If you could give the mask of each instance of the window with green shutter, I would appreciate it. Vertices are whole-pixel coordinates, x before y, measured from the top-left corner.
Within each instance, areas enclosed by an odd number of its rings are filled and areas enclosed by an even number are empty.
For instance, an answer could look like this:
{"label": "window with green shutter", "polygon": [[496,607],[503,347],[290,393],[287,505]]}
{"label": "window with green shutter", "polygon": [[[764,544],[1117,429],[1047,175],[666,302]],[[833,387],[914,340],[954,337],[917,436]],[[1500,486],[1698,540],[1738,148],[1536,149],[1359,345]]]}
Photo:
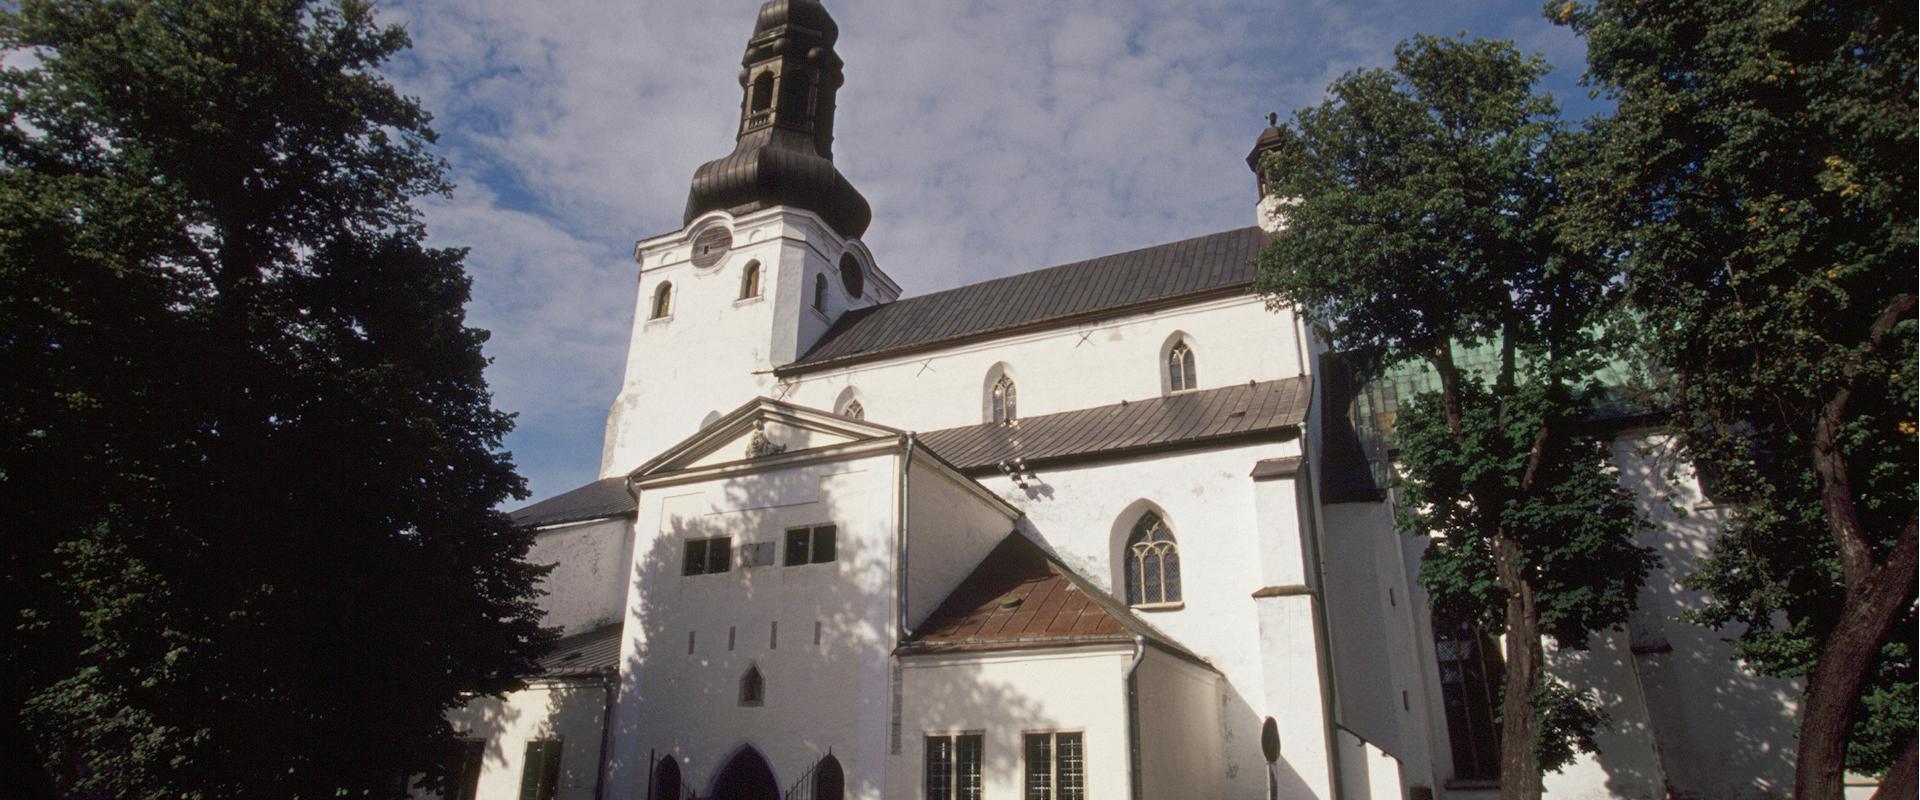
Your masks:
{"label": "window with green shutter", "polygon": [[553,800],[556,794],[560,770],[562,741],[551,740],[534,740],[527,743],[519,800]]}

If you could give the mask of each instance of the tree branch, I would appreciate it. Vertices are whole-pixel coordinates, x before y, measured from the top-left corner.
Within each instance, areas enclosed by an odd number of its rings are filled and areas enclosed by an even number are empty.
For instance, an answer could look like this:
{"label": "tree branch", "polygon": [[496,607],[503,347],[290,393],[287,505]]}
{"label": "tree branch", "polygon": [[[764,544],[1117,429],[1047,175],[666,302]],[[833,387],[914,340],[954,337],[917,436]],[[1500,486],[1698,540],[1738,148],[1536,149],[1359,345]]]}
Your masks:
{"label": "tree branch", "polygon": [[1865,350],[1860,353],[1843,369],[1841,386],[1822,408],[1816,421],[1812,443],[1813,464],[1821,479],[1821,497],[1830,533],[1839,551],[1846,591],[1850,597],[1858,592],[1875,567],[1872,543],[1861,529],[1858,510],[1852,491],[1850,470],[1838,446],[1839,430],[1849,410],[1855,386],[1869,357],[1882,347],[1895,325],[1915,309],[1916,299],[1913,294],[1903,294],[1893,299],[1872,324]]}

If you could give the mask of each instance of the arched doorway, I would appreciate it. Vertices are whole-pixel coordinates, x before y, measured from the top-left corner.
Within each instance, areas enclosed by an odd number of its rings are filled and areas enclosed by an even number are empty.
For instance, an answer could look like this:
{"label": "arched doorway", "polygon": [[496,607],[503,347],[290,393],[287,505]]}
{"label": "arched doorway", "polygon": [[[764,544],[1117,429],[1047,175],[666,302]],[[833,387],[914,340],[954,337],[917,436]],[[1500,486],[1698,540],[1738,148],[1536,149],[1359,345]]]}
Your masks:
{"label": "arched doorway", "polygon": [[751,747],[745,747],[732,757],[720,773],[714,784],[711,800],[780,800],[780,792],[770,767],[761,755]]}

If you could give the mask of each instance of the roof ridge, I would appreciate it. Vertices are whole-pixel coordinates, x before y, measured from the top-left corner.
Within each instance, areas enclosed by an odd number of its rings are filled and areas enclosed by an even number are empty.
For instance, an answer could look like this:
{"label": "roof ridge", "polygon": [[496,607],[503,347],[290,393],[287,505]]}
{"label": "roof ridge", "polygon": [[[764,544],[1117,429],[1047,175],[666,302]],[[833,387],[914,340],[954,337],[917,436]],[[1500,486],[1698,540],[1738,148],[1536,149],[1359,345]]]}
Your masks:
{"label": "roof ridge", "polygon": [[930,298],[1005,281],[1010,281],[1109,259],[1177,246],[1195,241],[1258,229],[1258,226],[1243,226],[1192,236],[1182,239],[1150,245],[1022,271],[923,294],[905,296],[889,302],[877,304],[856,310],[876,309],[884,306]]}

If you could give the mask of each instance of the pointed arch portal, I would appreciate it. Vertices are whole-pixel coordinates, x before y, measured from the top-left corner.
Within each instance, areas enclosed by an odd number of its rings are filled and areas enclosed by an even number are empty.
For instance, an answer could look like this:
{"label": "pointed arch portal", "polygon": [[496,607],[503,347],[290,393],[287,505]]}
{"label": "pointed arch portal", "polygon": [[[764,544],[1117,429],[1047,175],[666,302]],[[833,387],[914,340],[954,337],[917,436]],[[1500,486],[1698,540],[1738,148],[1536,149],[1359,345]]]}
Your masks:
{"label": "pointed arch portal", "polygon": [[745,747],[727,763],[715,782],[711,800],[780,800],[780,793],[770,767],[761,755],[751,747]]}

